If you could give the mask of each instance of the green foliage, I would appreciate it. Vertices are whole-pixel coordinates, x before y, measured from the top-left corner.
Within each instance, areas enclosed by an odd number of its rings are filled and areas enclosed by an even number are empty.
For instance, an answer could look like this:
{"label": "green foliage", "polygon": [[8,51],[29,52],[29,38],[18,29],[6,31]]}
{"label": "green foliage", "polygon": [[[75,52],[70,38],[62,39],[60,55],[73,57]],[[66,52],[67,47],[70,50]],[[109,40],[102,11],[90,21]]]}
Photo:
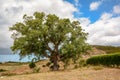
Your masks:
{"label": "green foliage", "polygon": [[69,19],[65,18],[62,19],[55,15],[56,14],[51,14],[45,15],[45,13],[41,12],[35,12],[33,16],[29,16],[25,15],[23,17],[24,21],[15,24],[11,27],[10,28],[11,31],[15,31],[14,32],[12,35],[13,40],[14,38],[14,43],[12,47],[11,48],[14,53],[20,53],[18,54],[22,57],[33,54],[38,57],[41,57],[39,56],[50,58],[50,62],[52,62],[54,67],[53,68],[57,70],[55,67],[56,66],[57,68],[58,62],[59,61],[67,62],[66,61],[66,60],[71,59],[75,62],[78,58],[79,60],[80,55],[85,52],[89,49],[89,45],[86,42],[87,37],[87,33],[84,32],[81,27],[79,22],[77,21],[72,21],[72,23]]}
{"label": "green foliage", "polygon": [[110,53],[115,53],[120,52],[120,47],[110,46],[103,46],[97,45],[93,45],[93,47],[97,47],[96,48],[104,51],[109,54]]}
{"label": "green foliage", "polygon": [[29,65],[30,69],[31,68],[37,67],[36,66],[34,62],[30,62]]}
{"label": "green foliage", "polygon": [[36,62],[37,59],[35,58],[33,58],[29,64],[30,69],[31,68],[35,68],[36,66],[35,62]]}
{"label": "green foliage", "polygon": [[112,53],[114,54],[109,54],[97,56],[92,57],[88,59],[87,60],[87,64],[98,65],[112,66],[120,66],[120,53]]}

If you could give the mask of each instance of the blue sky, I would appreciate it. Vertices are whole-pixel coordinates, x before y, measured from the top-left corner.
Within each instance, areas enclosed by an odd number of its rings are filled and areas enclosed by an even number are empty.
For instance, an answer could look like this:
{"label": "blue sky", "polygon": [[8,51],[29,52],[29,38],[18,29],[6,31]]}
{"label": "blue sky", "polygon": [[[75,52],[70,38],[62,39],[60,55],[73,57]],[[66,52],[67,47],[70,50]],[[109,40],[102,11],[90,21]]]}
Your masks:
{"label": "blue sky", "polygon": [[12,46],[13,42],[13,41],[10,36],[11,36],[12,32],[9,31],[9,27],[16,23],[17,22],[21,22],[22,20],[22,16],[25,14],[31,15],[36,11],[44,12],[47,14],[52,13],[50,14],[55,14],[60,17],[63,18],[68,18],[72,20],[76,20],[80,21],[82,28],[86,30],[85,31],[89,33],[87,42],[90,44],[95,45],[107,45],[120,46],[120,0],[0,0],[0,54],[7,54],[12,53],[10,50],[10,46]]}
{"label": "blue sky", "polygon": [[[93,23],[98,20],[101,15],[105,12],[110,13],[112,12],[112,8],[116,5],[120,5],[120,0],[65,0],[67,1],[73,4],[74,4],[74,6],[78,9],[80,13],[76,12],[75,11],[74,16],[78,18],[81,17],[89,17],[89,18],[91,21]],[[90,6],[92,3],[96,3],[95,2],[99,4],[100,4],[97,9],[93,10],[90,10]]]}

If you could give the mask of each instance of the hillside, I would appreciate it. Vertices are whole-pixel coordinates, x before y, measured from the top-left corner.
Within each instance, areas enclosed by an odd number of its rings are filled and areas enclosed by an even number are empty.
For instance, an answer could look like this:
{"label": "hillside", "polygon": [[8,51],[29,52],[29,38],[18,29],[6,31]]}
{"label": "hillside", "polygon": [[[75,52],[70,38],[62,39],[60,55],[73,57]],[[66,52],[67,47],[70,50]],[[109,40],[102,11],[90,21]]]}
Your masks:
{"label": "hillside", "polygon": [[113,46],[108,46],[96,45],[91,45],[94,47],[100,50],[102,50],[109,54],[109,53],[113,53],[120,52],[120,46],[117,47]]}

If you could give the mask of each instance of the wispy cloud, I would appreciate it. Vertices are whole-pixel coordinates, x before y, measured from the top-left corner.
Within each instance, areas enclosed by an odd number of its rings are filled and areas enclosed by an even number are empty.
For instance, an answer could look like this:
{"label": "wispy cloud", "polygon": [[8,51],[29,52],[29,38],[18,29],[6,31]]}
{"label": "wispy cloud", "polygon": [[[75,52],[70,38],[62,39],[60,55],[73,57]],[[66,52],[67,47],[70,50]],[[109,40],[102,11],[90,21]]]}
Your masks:
{"label": "wispy cloud", "polygon": [[92,2],[89,7],[90,10],[93,11],[98,9],[98,7],[103,3],[100,1],[96,1],[98,2]]}
{"label": "wispy cloud", "polygon": [[117,5],[113,7],[113,12],[117,14],[120,14],[120,5]]}

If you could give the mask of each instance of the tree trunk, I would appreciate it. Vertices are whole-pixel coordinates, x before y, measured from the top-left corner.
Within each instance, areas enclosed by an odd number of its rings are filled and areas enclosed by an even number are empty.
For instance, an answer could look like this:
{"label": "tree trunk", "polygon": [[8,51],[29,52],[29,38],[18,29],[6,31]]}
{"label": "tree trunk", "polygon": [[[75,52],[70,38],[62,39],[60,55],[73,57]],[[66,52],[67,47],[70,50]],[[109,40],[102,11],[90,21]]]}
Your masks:
{"label": "tree trunk", "polygon": [[58,45],[56,43],[55,48],[52,52],[51,50],[51,55],[50,59],[53,64],[51,67],[52,70],[55,71],[59,70],[59,66],[58,62],[59,58],[58,49]]}
{"label": "tree trunk", "polygon": [[55,55],[53,61],[53,70],[56,71],[59,69],[58,59],[57,55]]}
{"label": "tree trunk", "polygon": [[55,50],[54,51],[56,52],[54,52],[53,65],[53,70],[55,71],[59,70],[59,66],[58,61],[59,57],[58,59],[58,44],[55,44]]}

